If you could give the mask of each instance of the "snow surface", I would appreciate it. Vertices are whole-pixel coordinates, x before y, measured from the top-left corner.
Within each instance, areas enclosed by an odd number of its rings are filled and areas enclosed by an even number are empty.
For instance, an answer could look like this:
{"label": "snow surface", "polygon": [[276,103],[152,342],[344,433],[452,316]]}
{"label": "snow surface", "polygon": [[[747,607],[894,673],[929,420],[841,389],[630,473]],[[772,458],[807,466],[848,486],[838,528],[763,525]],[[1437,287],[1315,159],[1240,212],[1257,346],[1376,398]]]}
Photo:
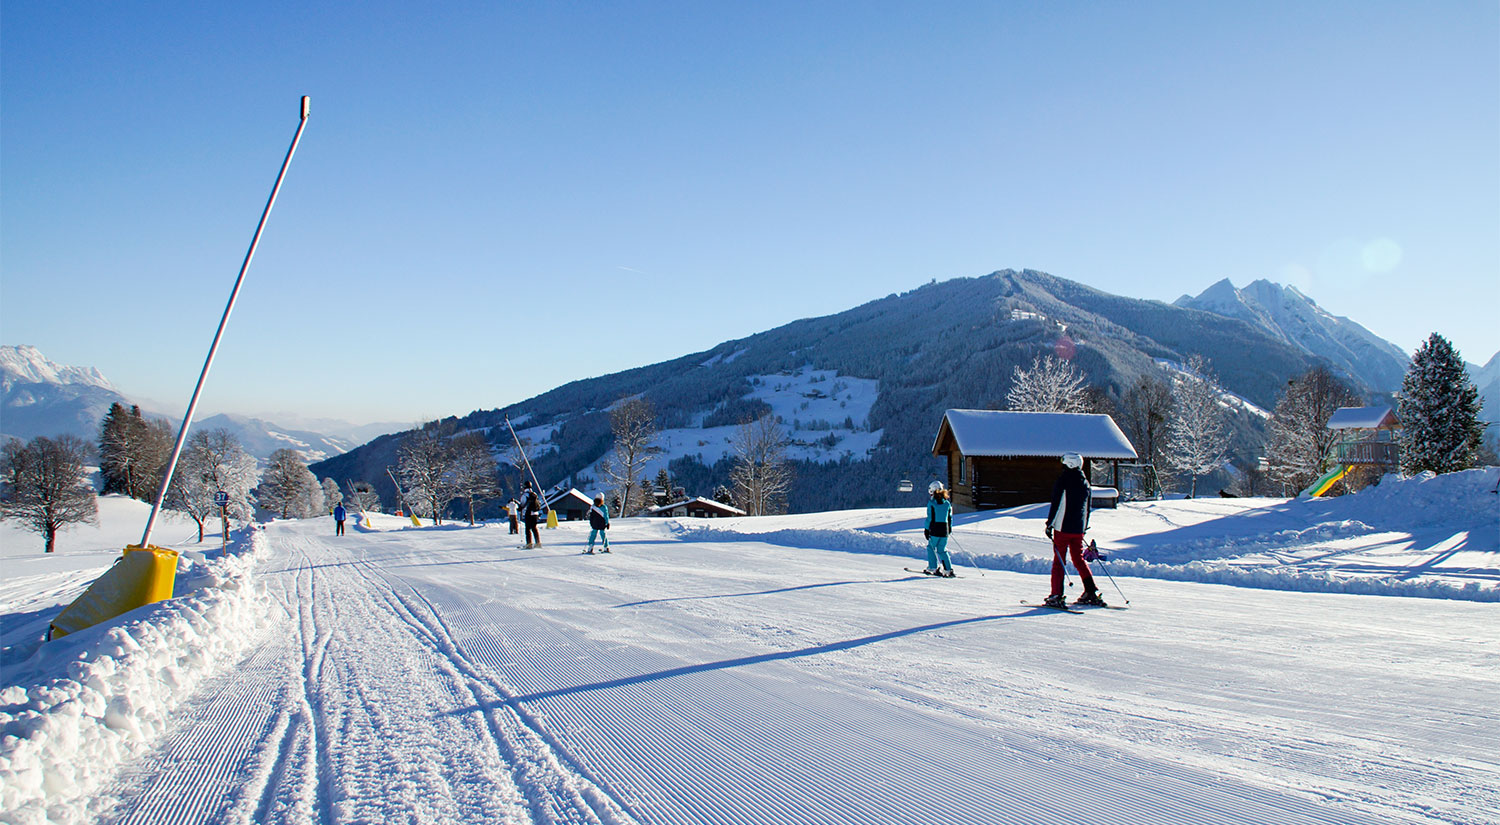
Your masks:
{"label": "snow surface", "polygon": [[[1071,615],[1021,606],[1046,594],[1042,514],[1024,509],[959,517],[953,542],[964,578],[946,581],[903,573],[921,551],[918,507],[751,519],[615,521],[610,556],[580,556],[587,527],[566,522],[528,552],[502,526],[415,528],[388,516],[335,539],[330,519],[279,522],[237,534],[227,556],[210,550],[183,564],[179,597],[43,646],[23,639],[80,589],[110,547],[25,565],[13,532],[3,532],[6,661],[0,699],[0,820],[11,822],[995,823],[1084,820],[1117,823],[1494,823],[1500,820],[1500,763],[1494,752],[1500,672],[1495,595],[1500,583],[1500,518],[1493,470],[1386,482],[1367,492],[1334,500],[1206,499],[1129,504],[1096,513],[1093,527],[1130,609]],[[1342,594],[1354,581],[1376,593],[1450,598]],[[1240,570],[1248,587],[1208,584]]]}

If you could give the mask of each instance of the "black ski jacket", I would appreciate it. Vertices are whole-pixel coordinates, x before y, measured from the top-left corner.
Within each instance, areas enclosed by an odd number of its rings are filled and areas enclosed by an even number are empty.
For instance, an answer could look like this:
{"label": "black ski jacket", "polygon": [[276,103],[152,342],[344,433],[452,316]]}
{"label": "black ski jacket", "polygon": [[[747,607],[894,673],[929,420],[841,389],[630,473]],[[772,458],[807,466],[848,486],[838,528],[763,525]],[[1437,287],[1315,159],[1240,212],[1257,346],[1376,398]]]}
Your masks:
{"label": "black ski jacket", "polygon": [[1068,468],[1059,476],[1054,485],[1047,523],[1056,532],[1076,534],[1082,535],[1086,532],[1089,515],[1091,491],[1090,485],[1080,469]]}

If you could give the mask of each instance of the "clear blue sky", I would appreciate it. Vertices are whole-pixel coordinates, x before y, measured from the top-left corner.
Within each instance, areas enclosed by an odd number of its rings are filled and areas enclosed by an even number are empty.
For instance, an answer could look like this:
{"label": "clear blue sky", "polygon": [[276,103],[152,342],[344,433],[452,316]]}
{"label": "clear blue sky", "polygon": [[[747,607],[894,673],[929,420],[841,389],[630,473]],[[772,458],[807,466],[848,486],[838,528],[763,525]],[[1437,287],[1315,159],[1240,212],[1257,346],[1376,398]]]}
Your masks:
{"label": "clear blue sky", "polygon": [[298,97],[311,95],[313,113],[208,385],[203,409],[411,421],[509,404],[567,381],[669,359],[804,317],[833,313],[925,282],[1030,267],[1120,294],[1170,300],[1221,279],[1291,282],[1321,304],[1410,350],[1436,330],[1481,364],[1500,346],[1500,4],[1483,2],[753,3],[61,3],[9,0],[0,17],[0,344],[33,344],[54,361],[98,367],[121,388],[181,412],[297,119]]}

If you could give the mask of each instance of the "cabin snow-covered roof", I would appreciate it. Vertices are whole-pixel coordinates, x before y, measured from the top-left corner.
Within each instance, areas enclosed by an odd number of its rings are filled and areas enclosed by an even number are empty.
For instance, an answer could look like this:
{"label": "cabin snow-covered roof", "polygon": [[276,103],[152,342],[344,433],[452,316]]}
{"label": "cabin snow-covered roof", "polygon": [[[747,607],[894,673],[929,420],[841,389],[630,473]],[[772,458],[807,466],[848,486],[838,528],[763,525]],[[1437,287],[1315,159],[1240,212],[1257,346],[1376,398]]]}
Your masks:
{"label": "cabin snow-covered roof", "polygon": [[585,506],[592,506],[593,500],[575,488],[569,488],[566,490],[557,492],[547,497],[545,501],[545,507],[554,508],[554,505],[567,499],[571,499]]}
{"label": "cabin snow-covered roof", "polygon": [[1134,459],[1138,456],[1128,439],[1109,415],[1044,412],[1027,412],[951,409],[946,411],[933,447],[933,454],[938,455],[946,432],[950,433],[960,453],[966,456],[1006,457],[1013,456],[1060,456],[1073,451],[1087,458],[1114,459]]}
{"label": "cabin snow-covered roof", "polygon": [[1326,428],[1334,430],[1347,429],[1376,429],[1385,426],[1395,426],[1397,422],[1391,408],[1387,406],[1372,406],[1368,407],[1347,407],[1338,409],[1331,415]]}
{"label": "cabin snow-covered roof", "polygon": [[667,512],[677,508],[681,508],[696,504],[729,513],[745,515],[746,511],[709,498],[699,496],[647,509],[642,514],[649,516]]}

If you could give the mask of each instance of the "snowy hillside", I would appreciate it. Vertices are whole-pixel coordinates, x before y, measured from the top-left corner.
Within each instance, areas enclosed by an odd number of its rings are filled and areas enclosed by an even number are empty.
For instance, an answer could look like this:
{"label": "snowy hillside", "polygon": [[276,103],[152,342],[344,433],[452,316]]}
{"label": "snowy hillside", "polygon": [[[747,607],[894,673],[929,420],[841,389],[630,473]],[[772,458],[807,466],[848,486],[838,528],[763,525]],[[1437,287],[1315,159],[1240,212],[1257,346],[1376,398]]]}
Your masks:
{"label": "snowy hillside", "polygon": [[[609,555],[580,556],[586,532],[576,523],[545,532],[541,550],[524,551],[502,526],[423,528],[383,515],[337,539],[326,517],[238,533],[229,557],[211,550],[180,568],[186,595],[41,647],[36,634],[119,544],[109,531],[73,536],[64,556],[44,558],[3,524],[5,665],[0,693],[0,820],[11,822],[951,823],[1066,821],[1153,823],[1494,823],[1500,806],[1500,766],[1493,754],[1500,644],[1488,630],[1500,616],[1500,527],[1493,470],[1386,483],[1362,494],[1320,502],[1223,499],[1157,502],[1096,513],[1094,533],[1113,557],[1105,593],[1126,609],[1072,615],[1022,606],[1046,593],[1040,514],[1024,511],[966,515],[954,533],[963,579],[910,576],[921,528],[917,507],[705,522],[619,520]],[[106,510],[123,531],[134,503],[108,498]],[[1454,598],[1343,594],[1353,581],[1369,592]]]}

